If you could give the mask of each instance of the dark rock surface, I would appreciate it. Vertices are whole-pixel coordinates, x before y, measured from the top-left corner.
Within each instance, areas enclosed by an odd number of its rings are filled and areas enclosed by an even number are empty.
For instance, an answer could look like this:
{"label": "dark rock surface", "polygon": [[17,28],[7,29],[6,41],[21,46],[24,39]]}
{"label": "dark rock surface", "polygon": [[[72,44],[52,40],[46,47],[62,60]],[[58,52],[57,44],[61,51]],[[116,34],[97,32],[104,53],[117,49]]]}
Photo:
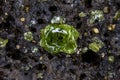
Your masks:
{"label": "dark rock surface", "polygon": [[[120,80],[120,20],[114,21],[113,18],[115,14],[116,11],[120,9],[120,1],[118,0],[0,0],[0,37],[9,40],[5,48],[0,48],[0,80]],[[77,44],[78,42],[78,49],[76,53],[72,55],[69,56],[63,53],[61,53],[58,55],[53,55],[47,52],[42,48],[39,46],[40,36],[40,30],[50,23],[51,19],[55,16],[61,16],[66,19],[66,23],[70,25],[72,25],[78,30],[82,37],[78,39]],[[87,46],[91,41],[92,37],[96,37],[95,36],[100,38],[103,42],[106,45],[97,53],[92,52],[94,51],[89,50],[85,53],[78,52],[80,48],[81,49]],[[89,25],[87,22],[90,17],[90,11],[93,10],[103,10],[105,6],[106,7],[110,8],[108,13],[104,13],[104,20],[99,22],[94,23],[93,25]],[[28,41],[24,40],[24,33],[28,31],[32,31],[34,40],[32,41]],[[113,31],[109,31],[106,27],[110,24],[115,24],[116,26],[114,30]],[[97,27],[99,30],[99,34],[95,34],[91,32],[93,27]],[[80,12],[84,12],[88,14],[86,17],[82,18],[78,17]],[[114,57],[114,61],[112,62],[108,61],[110,55]],[[39,50],[36,52],[32,51],[33,47],[35,47]],[[25,21],[21,21],[21,18],[25,18]],[[88,35],[89,36],[84,36],[85,31]]]}

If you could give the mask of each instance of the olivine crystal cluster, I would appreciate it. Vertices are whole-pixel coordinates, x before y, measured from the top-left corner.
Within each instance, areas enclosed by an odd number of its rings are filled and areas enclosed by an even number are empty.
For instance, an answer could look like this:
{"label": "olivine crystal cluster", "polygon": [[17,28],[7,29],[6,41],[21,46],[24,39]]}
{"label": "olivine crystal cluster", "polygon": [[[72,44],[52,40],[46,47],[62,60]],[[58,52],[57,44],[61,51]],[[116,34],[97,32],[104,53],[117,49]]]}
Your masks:
{"label": "olivine crystal cluster", "polygon": [[42,47],[46,50],[51,53],[55,53],[53,54],[57,53],[62,52],[69,54],[70,54],[74,53],[77,47],[77,45],[76,41],[79,36],[79,32],[72,26],[67,24],[57,23],[53,23],[48,25],[43,29],[41,31],[41,36],[40,36],[41,38],[40,43],[41,47]]}

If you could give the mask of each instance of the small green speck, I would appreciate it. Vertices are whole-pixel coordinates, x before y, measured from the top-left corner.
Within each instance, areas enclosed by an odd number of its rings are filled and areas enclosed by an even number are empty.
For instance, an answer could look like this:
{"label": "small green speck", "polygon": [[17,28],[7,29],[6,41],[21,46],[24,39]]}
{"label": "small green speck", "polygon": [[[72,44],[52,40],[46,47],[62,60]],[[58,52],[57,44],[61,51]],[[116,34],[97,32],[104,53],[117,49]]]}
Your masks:
{"label": "small green speck", "polygon": [[112,78],[113,79],[116,74],[116,73],[112,71],[113,72],[109,71],[108,72],[108,79],[106,80],[110,80]]}
{"label": "small green speck", "polygon": [[108,8],[107,6],[103,8],[103,12],[106,13],[110,12],[109,11],[109,6]]}
{"label": "small green speck", "polygon": [[99,48],[96,42],[91,43],[89,45],[89,49],[93,50],[94,52],[98,52],[99,50]]}
{"label": "small green speck", "polygon": [[26,71],[30,70],[33,66],[32,65],[28,63],[28,64],[21,66],[21,70]]}
{"label": "small green speck", "polygon": [[24,39],[28,41],[32,41],[33,39],[33,37],[32,32],[25,32],[24,35]]}
{"label": "small green speck", "polygon": [[5,39],[5,40],[1,38],[0,39],[0,47],[3,47],[1,48],[5,47],[8,42],[8,39]]}
{"label": "small green speck", "polygon": [[82,12],[80,12],[79,15],[79,17],[85,17],[86,15],[86,13]]}
{"label": "small green speck", "polygon": [[109,62],[114,62],[114,56],[109,56],[108,59]]}
{"label": "small green speck", "polygon": [[83,53],[87,52],[88,48],[86,47],[85,46],[82,50]]}
{"label": "small green speck", "polygon": [[52,24],[57,23],[65,23],[65,19],[59,16],[54,16],[51,21]]}
{"label": "small green speck", "polygon": [[91,24],[95,22],[97,19],[97,21],[101,21],[104,20],[104,15],[102,10],[94,10],[96,11],[92,11],[91,14],[90,22]]}
{"label": "small green speck", "polygon": [[120,10],[119,10],[115,13],[114,20],[119,20],[120,18]]}
{"label": "small green speck", "polygon": [[42,79],[43,77],[43,73],[38,73],[37,76],[38,79]]}
{"label": "small green speck", "polygon": [[95,52],[98,52],[104,45],[104,44],[101,40],[96,37],[94,37],[93,40],[93,42],[89,44],[89,49],[90,49]]}
{"label": "small green speck", "polygon": [[33,53],[37,53],[38,52],[38,48],[34,46],[34,47],[31,48],[32,52]]}

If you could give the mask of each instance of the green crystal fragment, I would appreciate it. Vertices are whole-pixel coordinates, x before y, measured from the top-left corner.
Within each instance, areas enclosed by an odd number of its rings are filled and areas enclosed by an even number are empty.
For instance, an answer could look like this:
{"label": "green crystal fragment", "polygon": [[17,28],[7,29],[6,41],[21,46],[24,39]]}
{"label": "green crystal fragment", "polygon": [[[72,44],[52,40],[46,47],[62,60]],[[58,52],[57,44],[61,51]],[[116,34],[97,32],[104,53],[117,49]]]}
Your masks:
{"label": "green crystal fragment", "polygon": [[108,59],[109,62],[114,62],[114,56],[109,56]]}
{"label": "green crystal fragment", "polygon": [[98,52],[100,48],[99,48],[97,43],[95,42],[90,44],[89,45],[89,49],[90,49],[95,52]]}
{"label": "green crystal fragment", "polygon": [[51,21],[52,24],[57,23],[65,23],[65,18],[63,18],[59,16],[54,16]]}
{"label": "green crystal fragment", "polygon": [[8,42],[8,39],[5,39],[5,40],[1,38],[0,39],[0,47],[3,47],[1,48],[5,47]]}
{"label": "green crystal fragment", "polygon": [[55,53],[64,52],[68,54],[70,54],[74,53],[77,47],[77,45],[76,41],[79,36],[79,33],[78,32],[73,26],[65,24],[58,24],[54,23],[54,24],[47,25],[46,28],[41,30],[41,39],[40,43],[41,47],[42,47],[46,50],[51,53]]}
{"label": "green crystal fragment", "polygon": [[114,20],[119,20],[120,18],[120,10],[119,10],[115,13]]}
{"label": "green crystal fragment", "polygon": [[86,15],[86,13],[82,12],[80,14],[79,12],[79,17],[85,17]]}
{"label": "green crystal fragment", "polygon": [[94,10],[96,11],[92,11],[91,14],[90,22],[91,24],[95,22],[96,20],[100,21],[104,20],[104,16],[103,11],[99,10]]}
{"label": "green crystal fragment", "polygon": [[32,32],[25,32],[24,35],[24,39],[28,41],[32,41],[33,39]]}
{"label": "green crystal fragment", "polygon": [[101,40],[96,37],[94,37],[93,40],[93,42],[89,44],[89,49],[90,49],[95,52],[98,52],[104,45],[104,44]]}

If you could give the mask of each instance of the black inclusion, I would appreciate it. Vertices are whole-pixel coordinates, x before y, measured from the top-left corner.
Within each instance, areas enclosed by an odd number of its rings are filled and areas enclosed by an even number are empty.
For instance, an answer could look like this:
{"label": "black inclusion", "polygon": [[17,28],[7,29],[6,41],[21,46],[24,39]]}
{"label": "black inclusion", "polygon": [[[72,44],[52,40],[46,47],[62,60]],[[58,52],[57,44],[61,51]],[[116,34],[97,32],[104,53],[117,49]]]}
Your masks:
{"label": "black inclusion", "polygon": [[37,67],[37,70],[46,70],[47,69],[46,65],[39,63],[41,64],[39,64],[35,67]]}
{"label": "black inclusion", "polygon": [[43,19],[40,18],[37,20],[38,24],[43,24],[47,22]]}
{"label": "black inclusion", "polygon": [[80,79],[78,80],[82,80],[86,78],[87,77],[85,73],[83,73],[80,75]]}
{"label": "black inclusion", "polygon": [[58,39],[61,40],[64,38],[61,36],[59,36]]}
{"label": "black inclusion", "polygon": [[55,6],[50,6],[49,9],[49,11],[57,11],[57,7]]}
{"label": "black inclusion", "polygon": [[91,50],[86,51],[88,52],[82,54],[82,61],[85,62],[89,63],[98,64],[100,61],[100,56],[96,53]]}
{"label": "black inclusion", "polygon": [[84,0],[85,2],[85,7],[87,8],[91,8],[92,6],[92,0]]}

